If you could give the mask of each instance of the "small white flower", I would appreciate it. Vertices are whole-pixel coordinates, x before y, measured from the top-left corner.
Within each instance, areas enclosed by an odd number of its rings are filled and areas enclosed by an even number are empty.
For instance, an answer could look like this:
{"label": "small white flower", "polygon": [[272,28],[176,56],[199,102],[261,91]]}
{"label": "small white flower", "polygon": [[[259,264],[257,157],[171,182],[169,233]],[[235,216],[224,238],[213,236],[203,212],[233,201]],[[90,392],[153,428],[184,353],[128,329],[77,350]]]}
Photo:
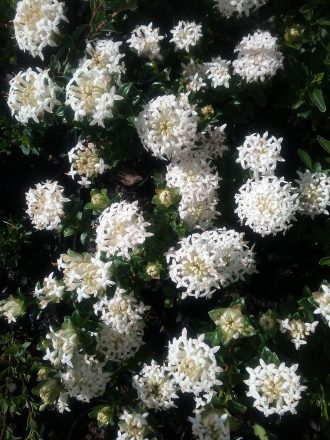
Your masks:
{"label": "small white flower", "polygon": [[117,435],[116,440],[146,440],[149,434],[152,430],[148,424],[147,419],[148,413],[141,414],[135,413],[130,413],[125,409],[120,417],[119,428]]}
{"label": "small white flower", "polygon": [[148,58],[151,60],[157,59],[161,59],[159,42],[165,38],[159,34],[159,28],[153,28],[153,24],[149,23],[148,25],[141,25],[136,27],[131,34],[131,38],[126,41],[129,43],[129,47],[136,51],[139,56],[143,56]]}
{"label": "small white flower", "polygon": [[65,322],[62,326],[62,328],[55,332],[52,327],[49,327],[50,332],[46,335],[46,339],[49,339],[51,343],[49,347],[46,348],[46,355],[42,358],[45,360],[49,360],[56,368],[60,368],[63,363],[72,367],[71,359],[76,352],[78,348],[79,342],[77,334],[75,330],[70,323]]}
{"label": "small white flower", "polygon": [[297,171],[299,178],[295,181],[298,185],[297,191],[299,203],[299,211],[303,214],[311,216],[312,220],[316,215],[323,214],[330,215],[327,209],[330,204],[330,177],[325,174],[320,172],[316,173],[307,170],[304,172]]}
{"label": "small white flower", "polygon": [[265,4],[267,0],[214,0],[219,11],[223,16],[229,17],[234,14],[238,14],[236,15],[241,16],[244,14],[249,17],[251,11],[254,11],[259,8]]}
{"label": "small white flower", "polygon": [[244,381],[249,386],[249,390],[246,394],[254,399],[254,406],[260,411],[264,413],[266,417],[272,414],[277,414],[281,415],[287,412],[291,412],[292,414],[296,414],[296,408],[301,398],[301,394],[307,387],[300,385],[300,377],[294,372],[298,369],[298,364],[288,367],[282,362],[278,368],[274,363],[267,364],[260,358],[260,365],[254,369],[246,368],[250,376],[249,379]]}
{"label": "small white flower", "polygon": [[57,263],[59,269],[63,271],[64,277],[63,281],[68,291],[76,291],[78,303],[85,298],[89,298],[92,296],[97,296],[104,293],[108,286],[116,284],[111,279],[111,262],[104,262],[98,258],[86,253],[81,254],[70,251],[66,254],[61,254],[60,258]]}
{"label": "small white flower", "polygon": [[132,385],[137,391],[139,399],[150,409],[165,410],[176,406],[173,401],[178,397],[176,394],[176,387],[172,379],[164,366],[158,365],[153,359],[150,365],[145,364],[139,374],[134,376]]}
{"label": "small white flower", "polygon": [[295,215],[298,207],[297,194],[294,194],[291,183],[286,182],[283,177],[279,178],[272,176],[264,176],[258,180],[250,179],[241,187],[235,196],[235,200],[237,207],[235,211],[238,215],[242,223],[248,226],[255,232],[263,236],[271,234],[275,235],[279,232],[284,232],[292,226],[291,221],[296,220]]}
{"label": "small white flower", "polygon": [[45,112],[52,113],[55,106],[61,104],[59,100],[56,97],[56,92],[60,89],[51,79],[48,73],[48,70],[43,70],[37,67],[35,71],[29,68],[25,71],[19,72],[15,77],[10,80],[10,88],[7,102],[12,114],[17,120],[23,124],[27,124],[30,118],[31,119],[38,123],[44,118]]}
{"label": "small white flower", "polygon": [[237,148],[239,156],[236,162],[240,164],[243,169],[251,169],[256,177],[259,174],[273,174],[278,161],[285,161],[280,155],[281,151],[281,144],[284,138],[276,138],[273,136],[268,137],[268,133],[267,131],[261,136],[260,134],[256,133],[246,136],[243,145]]}
{"label": "small white flower", "polygon": [[91,142],[79,141],[76,146],[71,149],[68,153],[69,160],[71,167],[69,174],[74,180],[74,176],[77,175],[81,177],[82,181],[78,182],[84,186],[88,187],[92,183],[86,179],[91,178],[98,176],[96,175],[102,174],[107,167],[108,166],[104,164],[104,160],[100,156],[100,151],[95,144]]}
{"label": "small white flower", "polygon": [[217,364],[215,354],[221,347],[216,347],[210,348],[204,341],[204,335],[200,335],[197,339],[187,338],[187,331],[184,327],[182,334],[179,338],[175,338],[169,343],[168,356],[168,368],[178,386],[182,392],[192,393],[197,397],[207,394],[213,394],[213,390],[214,386],[221,385],[221,381],[217,379],[218,374],[223,371]]}
{"label": "small white flower", "polygon": [[157,157],[170,159],[174,156],[178,156],[183,154],[193,146],[196,139],[198,117],[194,106],[189,103],[188,94],[181,94],[178,98],[173,95],[160,96],[154,99],[144,106],[136,122],[136,127],[142,143],[145,148],[151,151],[153,155]]}
{"label": "small white flower", "polygon": [[313,296],[314,300],[318,305],[318,307],[314,310],[314,314],[319,314],[324,317],[329,327],[330,327],[330,286],[325,284],[321,286],[322,291],[313,293]]}
{"label": "small white flower", "polygon": [[54,273],[51,273],[49,276],[44,278],[43,284],[41,287],[38,283],[35,289],[34,294],[39,303],[40,308],[43,309],[50,303],[59,303],[61,300],[65,292],[63,282],[55,278],[54,277]]}
{"label": "small white flower", "polygon": [[283,320],[277,320],[280,325],[280,331],[283,333],[289,333],[291,338],[291,342],[295,345],[297,351],[301,345],[307,344],[306,337],[315,331],[316,326],[318,325],[318,321],[311,323],[306,323],[301,320],[292,319],[292,320],[287,319]]}
{"label": "small white flower", "polygon": [[26,195],[27,209],[26,211],[30,218],[32,223],[36,229],[41,230],[45,229],[50,230],[58,230],[60,226],[62,219],[64,216],[64,210],[63,205],[70,200],[63,196],[64,188],[55,181],[53,182],[48,180],[45,182],[36,184],[35,188],[30,188]]}
{"label": "small white flower", "polygon": [[153,235],[145,230],[151,224],[144,221],[143,215],[139,212],[138,201],[131,203],[124,201],[118,203],[114,203],[108,208],[104,210],[99,218],[99,223],[96,229],[96,242],[98,251],[105,252],[108,258],[115,255],[122,256],[126,258],[130,258],[131,253],[135,251],[139,245],[143,244],[146,238]]}
{"label": "small white flower", "polygon": [[224,131],[227,125],[228,124],[224,124],[220,126],[207,125],[203,132],[199,133],[198,136],[197,142],[200,147],[200,149],[206,157],[215,159],[223,157],[224,152],[228,150],[228,146],[225,144],[226,140],[226,135]]}
{"label": "small white flower", "polygon": [[267,76],[274,76],[278,70],[283,68],[283,56],[278,49],[277,38],[272,36],[268,31],[263,32],[258,29],[253,35],[249,35],[243,38],[239,45],[235,48],[234,52],[238,52],[238,58],[233,62],[234,72],[240,76],[248,82],[259,81],[264,82]]}
{"label": "small white flower", "polygon": [[39,56],[42,59],[44,59],[42,51],[46,46],[56,46],[55,40],[55,36],[60,34],[59,26],[62,21],[68,21],[64,14],[65,5],[64,2],[56,0],[20,0],[17,4],[16,14],[13,22],[14,24],[15,35],[18,45],[21,50],[30,52],[33,57]]}
{"label": "small white flower", "polygon": [[211,298],[216,290],[226,286],[240,279],[244,281],[245,275],[250,274],[255,272],[254,254],[243,239],[245,234],[224,228],[216,230],[193,234],[183,239],[178,244],[179,250],[170,249],[166,255],[169,266],[169,276],[178,288],[183,288],[182,297],[191,296],[196,298],[203,297]]}
{"label": "small white flower", "polygon": [[212,61],[204,64],[205,72],[206,77],[211,81],[211,87],[216,88],[222,86],[229,88],[229,82],[231,78],[229,71],[229,67],[232,63],[230,61],[224,60],[220,57],[212,58]]}
{"label": "small white flower", "polygon": [[17,319],[25,314],[25,310],[24,301],[18,298],[14,298],[11,294],[8,298],[0,301],[0,316],[2,316],[6,318],[8,322],[8,323],[15,322],[16,322]]}
{"label": "small white flower", "polygon": [[192,426],[192,432],[194,437],[199,440],[230,440],[230,429],[228,421],[228,414],[212,409],[199,412],[193,417],[189,417],[189,421],[191,422]]}
{"label": "small white flower", "polygon": [[196,92],[206,87],[207,83],[205,82],[206,78],[205,73],[205,65],[197,63],[191,58],[188,64],[181,64],[182,68],[182,76],[184,81],[187,85],[187,89],[192,92]]}
{"label": "small white flower", "polygon": [[196,22],[179,21],[178,25],[174,27],[171,31],[173,36],[170,42],[174,42],[176,50],[184,50],[188,53],[192,47],[196,46],[202,36],[202,26],[195,23]]}
{"label": "small white flower", "polygon": [[77,353],[72,359],[72,366],[62,373],[61,374],[61,379],[70,396],[75,398],[80,401],[85,402],[89,402],[92,398],[103,395],[110,378],[110,374],[103,371],[100,362],[94,357]]}

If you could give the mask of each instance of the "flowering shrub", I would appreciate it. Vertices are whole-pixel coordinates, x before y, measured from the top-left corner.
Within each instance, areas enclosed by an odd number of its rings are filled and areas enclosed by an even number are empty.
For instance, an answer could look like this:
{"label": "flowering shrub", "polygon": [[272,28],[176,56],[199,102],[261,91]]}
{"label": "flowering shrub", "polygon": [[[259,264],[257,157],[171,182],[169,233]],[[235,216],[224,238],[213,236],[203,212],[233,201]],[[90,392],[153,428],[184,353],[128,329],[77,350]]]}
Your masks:
{"label": "flowering shrub", "polygon": [[1,209],[0,242],[1,279],[0,317],[3,330],[0,339],[0,439],[111,439],[124,440],[167,439],[230,440],[329,439],[330,286],[326,270],[330,263],[329,207],[330,203],[330,134],[326,112],[330,89],[330,15],[324,1],[210,0],[191,1],[99,0],[7,0],[3,19],[2,98],[0,105],[0,122],[3,133],[0,148],[3,173],[1,186],[5,194]]}

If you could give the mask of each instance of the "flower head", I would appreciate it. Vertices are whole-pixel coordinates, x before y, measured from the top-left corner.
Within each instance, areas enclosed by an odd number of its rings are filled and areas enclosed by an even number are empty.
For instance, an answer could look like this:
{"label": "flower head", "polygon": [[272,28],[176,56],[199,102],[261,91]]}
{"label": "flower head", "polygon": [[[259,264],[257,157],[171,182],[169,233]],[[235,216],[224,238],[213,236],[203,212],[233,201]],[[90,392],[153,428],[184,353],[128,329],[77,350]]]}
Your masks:
{"label": "flower head", "polygon": [[45,229],[50,230],[58,230],[60,226],[62,219],[64,216],[64,211],[63,207],[64,203],[70,201],[63,196],[64,188],[55,181],[53,182],[48,180],[43,183],[36,184],[35,188],[30,188],[26,195],[27,209],[26,211],[30,218],[35,228],[39,230]]}
{"label": "flower head", "polygon": [[18,298],[14,298],[11,294],[8,298],[0,301],[0,317],[1,315],[7,319],[8,323],[15,322],[16,322],[17,319],[25,314],[25,306],[24,301]]}
{"label": "flower head", "polygon": [[274,363],[267,364],[260,358],[260,365],[253,369],[248,367],[247,370],[250,376],[249,379],[244,381],[249,387],[247,396],[254,398],[254,406],[260,411],[264,413],[266,417],[272,414],[277,414],[281,415],[287,412],[296,413],[296,408],[301,398],[301,394],[307,387],[300,385],[300,377],[295,373],[298,367],[298,364],[288,367],[282,362],[278,368]]}
{"label": "flower head", "polygon": [[55,36],[60,34],[59,26],[62,21],[68,21],[64,14],[65,5],[64,2],[56,0],[20,0],[17,4],[16,15],[15,13],[14,24],[15,37],[19,47],[21,50],[30,52],[33,57],[39,56],[43,60],[42,50],[47,46],[56,46],[55,40]]}
{"label": "flower head", "polygon": [[297,351],[301,345],[307,344],[306,337],[315,331],[316,326],[318,325],[318,321],[311,323],[306,323],[299,319],[294,319],[290,320],[287,319],[283,320],[278,320],[280,327],[280,331],[283,333],[289,333],[291,338],[291,342],[295,345]]}
{"label": "flower head", "polygon": [[157,59],[161,59],[159,42],[165,38],[159,34],[159,28],[153,28],[153,24],[149,23],[148,25],[141,25],[136,27],[133,31],[130,38],[126,41],[129,43],[129,47],[136,51],[139,56],[143,56],[149,58],[150,60]]}
{"label": "flower head", "polygon": [[174,27],[171,31],[173,36],[170,42],[174,42],[176,50],[184,50],[188,53],[192,47],[196,46],[202,36],[202,26],[195,23],[196,22],[179,21],[178,25]]}
{"label": "flower head", "polygon": [[222,86],[229,88],[229,81],[231,78],[229,71],[229,67],[232,63],[230,61],[224,60],[220,57],[212,58],[212,61],[204,64],[205,72],[206,77],[211,81],[211,87],[216,88]]}
{"label": "flower head", "polygon": [[248,82],[259,81],[264,82],[267,76],[274,76],[278,70],[283,68],[283,56],[277,46],[277,38],[272,36],[268,31],[263,32],[258,29],[254,34],[244,37],[235,50],[238,54],[238,58],[233,62],[234,72],[240,76]]}
{"label": "flower head", "polygon": [[330,204],[330,177],[324,173],[318,172],[317,174],[307,170],[304,172],[297,171],[300,178],[294,181],[298,184],[297,190],[299,205],[298,209],[300,213],[311,216],[312,219],[316,215],[323,214],[329,214],[327,209]]}
{"label": "flower head", "polygon": [[117,435],[116,440],[146,440],[152,431],[151,427],[148,424],[147,419],[148,413],[141,414],[135,413],[130,413],[125,409],[120,417],[119,428]]}
{"label": "flower head", "polygon": [[45,112],[52,113],[55,106],[60,104],[56,97],[56,93],[59,89],[51,79],[47,70],[41,70],[39,67],[34,70],[29,68],[25,71],[19,72],[15,77],[10,80],[10,88],[7,102],[13,116],[20,122],[26,125],[31,119],[38,123],[43,119]]}
{"label": "flower head", "polygon": [[50,303],[59,303],[65,293],[65,289],[64,285],[62,281],[54,278],[54,273],[52,273],[47,277],[45,277],[42,286],[38,283],[34,291],[34,295],[37,299],[39,303],[40,308],[43,309]]}
{"label": "flower head", "polygon": [[225,16],[229,17],[235,14],[241,16],[244,14],[249,17],[251,11],[254,11],[259,8],[265,4],[267,0],[215,0],[216,6],[220,13]]}
{"label": "flower head", "polygon": [[284,232],[291,227],[291,221],[296,220],[295,215],[298,207],[297,194],[294,194],[291,184],[286,182],[283,177],[279,178],[272,176],[264,176],[257,180],[249,179],[239,190],[235,197],[237,207],[235,211],[238,215],[242,223],[246,224],[255,232],[263,236],[271,234],[275,235],[279,232]]}
{"label": "flower head", "polygon": [[170,249],[166,256],[169,264],[169,275],[178,288],[183,288],[182,297],[193,296],[196,298],[203,297],[211,298],[215,291],[240,279],[244,279],[245,275],[255,272],[254,254],[248,247],[243,238],[245,234],[223,228],[210,231],[206,231],[202,233],[195,233],[180,241],[178,250]]}
{"label": "flower head", "polygon": [[313,296],[314,300],[318,305],[318,306],[314,311],[315,314],[319,314],[324,317],[324,318],[330,328],[330,286],[325,284],[324,283],[321,287],[322,291],[313,293]]}
{"label": "flower head", "polygon": [[46,339],[50,340],[50,346],[46,348],[46,355],[42,358],[45,360],[49,360],[54,366],[58,368],[65,364],[72,367],[71,359],[76,352],[78,348],[79,342],[78,337],[76,331],[69,322],[65,322],[59,330],[55,332],[52,327],[49,327],[50,332],[46,335]]}
{"label": "flower head", "polygon": [[131,253],[135,251],[139,245],[143,244],[146,238],[154,234],[145,231],[150,224],[144,221],[143,217],[139,210],[138,202],[131,203],[123,201],[118,203],[114,203],[108,208],[104,210],[99,219],[99,223],[96,230],[97,235],[96,242],[98,251],[106,253],[108,258],[115,255],[122,256],[126,258],[130,258]]}
{"label": "flower head", "polygon": [[196,136],[198,117],[194,106],[189,103],[187,94],[181,94],[178,98],[172,95],[159,96],[145,105],[138,118],[136,123],[136,127],[142,143],[145,148],[151,151],[154,156],[158,157],[171,159],[174,156],[182,155],[186,150],[191,148],[194,144]]}
{"label": "flower head", "polygon": [[120,62],[124,55],[120,53],[119,47],[121,46],[122,42],[116,42],[110,39],[106,39],[102,40],[98,40],[94,42],[88,42],[86,49],[87,58],[82,62],[83,68],[87,70],[97,71],[106,73],[110,75],[117,74],[119,75],[125,71],[124,64]]}
{"label": "flower head", "polygon": [[228,414],[215,410],[209,410],[199,411],[194,417],[190,417],[189,420],[192,425],[192,432],[194,437],[199,440],[230,440],[230,429],[228,421]]}

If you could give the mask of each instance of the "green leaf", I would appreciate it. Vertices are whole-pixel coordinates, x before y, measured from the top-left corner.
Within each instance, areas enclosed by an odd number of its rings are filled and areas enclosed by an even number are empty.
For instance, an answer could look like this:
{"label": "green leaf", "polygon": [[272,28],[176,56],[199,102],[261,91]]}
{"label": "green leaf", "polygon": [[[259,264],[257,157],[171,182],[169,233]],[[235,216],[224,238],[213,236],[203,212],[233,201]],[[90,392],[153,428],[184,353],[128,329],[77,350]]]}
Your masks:
{"label": "green leaf", "polygon": [[269,438],[265,430],[261,425],[255,424],[253,426],[253,431],[256,436],[261,440],[269,440]]}
{"label": "green leaf", "polygon": [[321,137],[323,136],[318,135],[317,138],[317,140],[321,146],[325,149],[326,152],[330,154],[330,141],[325,139],[325,138]]}
{"label": "green leaf", "polygon": [[325,257],[321,259],[320,258],[319,264],[322,266],[330,266],[330,257]]}
{"label": "green leaf", "polygon": [[69,237],[74,235],[76,231],[75,230],[75,229],[71,227],[68,227],[64,229],[63,233],[64,237]]}
{"label": "green leaf", "polygon": [[246,412],[247,408],[246,406],[242,404],[237,401],[233,400],[229,400],[227,403],[227,405],[228,409],[242,414]]}
{"label": "green leaf", "polygon": [[314,89],[310,92],[309,96],[312,102],[319,110],[322,113],[326,111],[326,105],[324,101],[323,94],[321,89]]}
{"label": "green leaf", "polygon": [[307,152],[303,150],[299,149],[298,148],[297,153],[298,155],[302,161],[306,166],[307,168],[312,169],[313,167],[312,161],[311,158]]}
{"label": "green leaf", "polygon": [[273,363],[278,366],[279,364],[280,366],[280,361],[276,353],[272,352],[271,350],[266,347],[264,347],[261,353],[261,358],[267,363]]}

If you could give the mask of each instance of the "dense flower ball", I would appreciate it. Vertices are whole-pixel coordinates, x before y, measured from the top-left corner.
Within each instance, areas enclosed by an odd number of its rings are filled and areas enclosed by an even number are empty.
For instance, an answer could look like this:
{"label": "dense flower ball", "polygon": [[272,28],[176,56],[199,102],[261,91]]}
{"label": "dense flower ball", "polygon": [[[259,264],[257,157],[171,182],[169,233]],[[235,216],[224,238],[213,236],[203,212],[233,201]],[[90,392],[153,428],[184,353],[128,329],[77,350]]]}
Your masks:
{"label": "dense flower ball", "polygon": [[74,118],[77,122],[87,116],[91,118],[90,125],[99,125],[105,128],[104,121],[113,117],[113,109],[116,101],[123,99],[122,97],[116,94],[117,89],[114,79],[106,70],[89,69],[84,66],[78,68],[74,73],[72,78],[68,83],[66,87],[66,104],[70,106],[74,112]]}
{"label": "dense flower ball", "polygon": [[89,402],[92,398],[103,395],[110,378],[110,374],[103,371],[100,362],[95,357],[76,353],[72,360],[72,367],[69,368],[61,374],[61,381],[71,397],[74,397],[78,400],[84,402]]}
{"label": "dense flower ball", "polygon": [[149,426],[147,421],[148,413],[141,414],[135,413],[129,413],[126,409],[120,417],[119,425],[119,429],[117,435],[116,440],[145,440],[150,437],[148,436],[152,431],[151,427]]}
{"label": "dense flower ball", "polygon": [[196,227],[204,230],[212,226],[214,221],[221,214],[217,211],[217,207],[219,200],[215,191],[211,191],[202,196],[192,193],[183,193],[179,203],[178,210],[180,218],[190,230]]}
{"label": "dense flower ball", "polygon": [[171,31],[173,36],[170,42],[174,42],[176,50],[184,50],[188,53],[192,47],[196,46],[202,36],[202,26],[195,23],[196,22],[179,21],[178,25],[174,27]]}
{"label": "dense flower ball", "polygon": [[59,24],[63,21],[68,21],[64,14],[64,10],[65,6],[64,2],[56,0],[20,0],[17,4],[16,14],[13,22],[16,40],[20,49],[24,51],[29,51],[33,57],[38,56],[43,60],[42,50],[47,46],[57,46],[54,40],[55,34],[60,35]]}
{"label": "dense flower ball", "polygon": [[202,440],[230,440],[230,427],[228,421],[228,414],[215,410],[206,410],[204,411],[200,411],[193,417],[189,417],[189,421],[191,422],[192,426],[192,432],[195,439]]}
{"label": "dense flower ball", "polygon": [[166,367],[159,365],[153,359],[150,365],[145,364],[139,374],[133,377],[133,386],[137,391],[139,399],[150,409],[165,410],[176,406],[173,401],[178,397],[176,394],[176,387],[171,377],[167,371]]}
{"label": "dense flower ball", "polygon": [[97,296],[105,292],[106,288],[111,285],[115,284],[111,279],[111,262],[104,262],[98,258],[86,253],[82,254],[70,251],[66,254],[61,254],[60,258],[57,263],[59,269],[63,271],[64,276],[63,280],[67,290],[70,291],[76,291],[77,297],[77,301],[79,302],[83,299],[93,296]]}
{"label": "dense flower ball", "polygon": [[291,320],[287,319],[282,320],[278,320],[280,327],[280,331],[283,333],[287,333],[291,336],[291,341],[295,346],[297,351],[301,345],[307,344],[306,337],[315,331],[316,326],[318,325],[318,321],[311,323],[306,323],[299,319],[293,319]]}
{"label": "dense flower ball", "polygon": [[133,31],[130,38],[126,41],[129,43],[129,47],[136,51],[139,56],[143,56],[149,58],[150,60],[157,59],[161,59],[159,42],[165,38],[159,34],[159,28],[153,28],[153,24],[149,23],[148,25],[141,25],[136,27]]}
{"label": "dense flower ball", "polygon": [[41,287],[38,283],[35,289],[34,295],[39,303],[40,308],[43,309],[50,303],[59,303],[61,300],[65,292],[65,288],[62,281],[54,278],[54,273],[52,273],[47,277],[45,278]]}
{"label": "dense flower ball", "polygon": [[106,39],[102,40],[98,40],[94,42],[87,42],[86,52],[87,56],[82,62],[82,67],[87,70],[88,69],[90,70],[108,73],[110,75],[116,74],[120,76],[125,70],[125,67],[121,60],[124,56],[120,51],[121,42],[116,42],[110,39]]}
{"label": "dense flower ball", "polygon": [[216,6],[221,14],[229,17],[234,14],[241,16],[244,14],[249,17],[251,11],[253,11],[265,4],[267,0],[215,0]]}
{"label": "dense flower ball", "polygon": [[260,411],[264,413],[266,417],[272,414],[277,414],[281,415],[287,412],[291,412],[292,414],[296,414],[296,408],[301,398],[301,394],[307,387],[300,385],[300,377],[295,373],[298,367],[298,364],[288,367],[282,362],[278,368],[274,363],[267,364],[260,358],[260,365],[253,369],[248,367],[247,370],[250,376],[249,379],[244,381],[249,387],[247,396],[254,398],[254,406]]}
{"label": "dense flower ball", "polygon": [[256,133],[245,137],[245,140],[242,146],[238,147],[239,156],[236,162],[241,165],[243,169],[250,169],[255,175],[262,174],[273,174],[278,161],[285,161],[280,155],[283,138],[278,139],[273,136],[268,137],[268,133],[267,131],[261,136],[260,134]]}
{"label": "dense flower ball", "polygon": [[10,88],[7,102],[13,116],[20,122],[26,125],[31,119],[38,123],[43,119],[45,112],[52,113],[55,106],[61,103],[56,99],[56,93],[59,89],[51,79],[47,70],[43,70],[37,67],[35,71],[29,67],[26,71],[19,72],[15,77],[10,80]]}
{"label": "dense flower ball", "polygon": [[250,179],[241,187],[235,197],[237,207],[235,211],[238,215],[242,223],[248,226],[255,232],[263,236],[271,234],[275,235],[279,232],[284,232],[291,227],[291,221],[296,220],[295,215],[298,207],[297,194],[294,194],[291,183],[287,183],[283,177],[279,178],[272,176],[264,176],[258,180]]}
{"label": "dense flower ball", "polygon": [[204,64],[206,77],[210,80],[212,88],[216,88],[222,86],[229,88],[229,81],[231,77],[229,71],[229,67],[231,63],[230,61],[224,60],[220,57],[212,58],[212,61]]}
{"label": "dense flower ball", "polygon": [[144,221],[143,215],[139,212],[138,201],[131,203],[124,201],[117,203],[113,203],[109,208],[105,209],[99,218],[99,223],[96,230],[96,242],[98,251],[105,252],[108,258],[115,255],[130,258],[131,253],[135,251],[139,245],[143,244],[146,238],[153,235],[145,230],[151,224]]}
{"label": "dense flower ball", "polygon": [[145,105],[138,118],[136,123],[136,127],[142,143],[145,148],[151,151],[154,156],[158,157],[171,159],[172,157],[181,155],[188,149],[192,148],[196,139],[198,117],[194,106],[189,103],[188,94],[182,94],[177,97],[174,95],[166,95],[155,98]]}
{"label": "dense flower ball", "polygon": [[258,29],[254,34],[244,37],[235,49],[238,54],[238,58],[233,62],[234,72],[240,76],[248,82],[259,81],[257,80],[264,81],[267,76],[273,76],[276,74],[277,70],[283,68],[283,56],[277,46],[277,38],[272,36],[268,31],[263,32]]}
{"label": "dense flower ball", "polygon": [[330,327],[330,289],[329,285],[323,284],[321,287],[322,291],[313,293],[313,297],[318,306],[314,311],[315,314],[320,314],[326,321],[329,327]]}
{"label": "dense flower ball", "polygon": [[178,288],[183,288],[182,297],[193,296],[196,298],[203,297],[211,298],[215,291],[240,279],[244,280],[245,275],[255,272],[254,254],[243,239],[245,234],[223,228],[216,230],[193,234],[179,241],[179,250],[170,249],[166,256],[169,266],[169,275]]}
{"label": "dense flower ball", "polygon": [[26,211],[30,218],[32,223],[36,229],[41,230],[45,229],[50,230],[55,229],[59,229],[64,213],[63,204],[70,200],[63,196],[64,188],[55,181],[53,182],[48,180],[45,182],[36,184],[35,188],[30,188],[26,195],[27,209]]}
{"label": "dense flower ball", "polygon": [[184,328],[180,337],[175,338],[169,343],[168,354],[168,368],[178,386],[182,392],[193,393],[197,398],[201,396],[207,401],[211,399],[214,393],[214,387],[223,383],[216,378],[222,370],[217,364],[215,354],[221,347],[216,347],[210,348],[204,341],[204,335],[200,335],[197,339],[187,338],[187,330]]}
{"label": "dense flower ball", "polygon": [[299,178],[295,181],[298,185],[297,191],[299,203],[299,211],[303,214],[311,216],[313,219],[315,215],[324,214],[329,214],[327,209],[330,204],[330,177],[325,174],[320,172],[316,173],[307,170],[304,172],[297,171]]}
{"label": "dense flower ball", "polygon": [[69,161],[71,165],[70,171],[68,174],[74,179],[75,175],[78,175],[81,179],[78,183],[85,187],[89,187],[91,183],[90,179],[97,176],[97,175],[102,174],[107,166],[104,164],[104,160],[100,156],[100,151],[93,142],[89,142],[79,141],[76,146],[71,149],[68,153]]}

